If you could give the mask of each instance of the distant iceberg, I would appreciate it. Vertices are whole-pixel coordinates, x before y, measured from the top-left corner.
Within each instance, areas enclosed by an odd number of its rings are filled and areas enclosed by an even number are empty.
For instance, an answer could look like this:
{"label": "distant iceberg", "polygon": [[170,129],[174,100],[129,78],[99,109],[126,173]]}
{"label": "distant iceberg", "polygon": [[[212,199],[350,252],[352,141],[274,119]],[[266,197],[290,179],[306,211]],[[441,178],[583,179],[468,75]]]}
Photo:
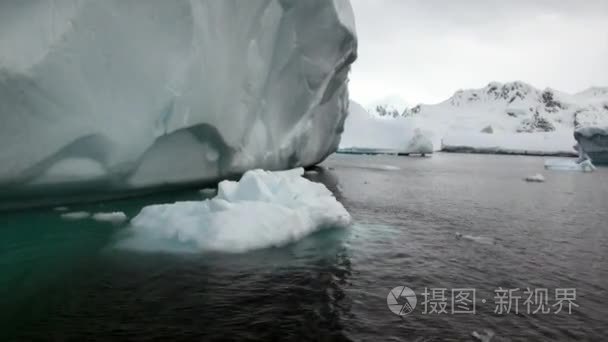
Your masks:
{"label": "distant iceberg", "polygon": [[96,213],[92,215],[92,219],[96,221],[103,222],[105,222],[115,224],[119,224],[124,222],[128,220],[128,218],[124,212],[99,212],[101,213]]}
{"label": "distant iceberg", "polygon": [[549,170],[564,171],[570,171],[591,172],[595,171],[595,167],[592,162],[588,159],[580,162],[575,159],[549,159],[545,161],[544,167]]}
{"label": "distant iceberg", "polygon": [[545,178],[542,174],[538,173],[539,174],[534,174],[536,175],[526,177],[524,180],[528,182],[533,182],[540,183],[545,182]]}
{"label": "distant iceberg", "polygon": [[62,214],[61,213],[61,218],[66,220],[70,220],[70,221],[86,219],[90,217],[92,215],[88,212],[84,211],[78,211],[76,212],[70,212]]}

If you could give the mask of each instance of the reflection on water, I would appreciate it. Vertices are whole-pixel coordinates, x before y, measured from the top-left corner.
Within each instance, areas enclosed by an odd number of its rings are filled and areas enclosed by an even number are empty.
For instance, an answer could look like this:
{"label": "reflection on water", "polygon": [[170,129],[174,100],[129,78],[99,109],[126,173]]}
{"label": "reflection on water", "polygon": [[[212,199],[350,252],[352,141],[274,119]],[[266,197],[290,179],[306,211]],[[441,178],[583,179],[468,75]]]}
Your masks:
{"label": "reflection on water", "polygon": [[[52,309],[50,317],[39,322],[25,338],[40,336],[41,331],[52,331],[89,340],[91,335],[98,339],[159,338],[171,339],[176,336],[191,336],[217,338],[224,336],[236,339],[246,339],[252,337],[267,339],[305,337],[316,340],[317,333],[325,335],[331,330],[341,334],[340,318],[344,296],[341,288],[350,275],[350,263],[343,244],[345,230],[333,230],[316,234],[290,247],[263,250],[242,255],[154,255],[105,250],[96,261],[65,279],[71,288],[61,291],[60,305]],[[45,296],[56,297],[58,292],[50,291]]]}

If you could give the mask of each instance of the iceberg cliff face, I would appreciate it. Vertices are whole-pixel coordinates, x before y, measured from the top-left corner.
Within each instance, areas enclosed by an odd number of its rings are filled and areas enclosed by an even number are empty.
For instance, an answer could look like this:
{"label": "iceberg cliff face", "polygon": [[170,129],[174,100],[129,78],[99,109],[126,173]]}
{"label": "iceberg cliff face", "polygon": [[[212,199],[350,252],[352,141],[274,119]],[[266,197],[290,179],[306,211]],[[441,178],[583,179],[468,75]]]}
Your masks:
{"label": "iceberg cliff face", "polygon": [[347,78],[351,63],[355,60],[357,45],[352,10],[347,0],[225,0],[125,1],[64,0],[49,2],[0,2],[0,185],[0,206],[27,202],[41,194],[90,194],[98,191],[112,193],[164,186],[209,182],[240,174],[251,168],[283,169],[316,164],[337,149],[348,108]]}
{"label": "iceberg cliff face", "polygon": [[608,165],[608,127],[584,127],[578,129],[574,132],[574,136],[581,148],[583,152],[587,154],[596,165]]}

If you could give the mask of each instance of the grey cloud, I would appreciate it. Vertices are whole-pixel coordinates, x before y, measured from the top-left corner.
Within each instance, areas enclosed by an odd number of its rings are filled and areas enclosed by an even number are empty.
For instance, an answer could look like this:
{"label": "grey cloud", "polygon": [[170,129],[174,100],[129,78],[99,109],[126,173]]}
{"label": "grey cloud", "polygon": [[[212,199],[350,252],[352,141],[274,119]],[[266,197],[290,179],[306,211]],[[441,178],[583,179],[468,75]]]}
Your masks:
{"label": "grey cloud", "polygon": [[550,86],[572,92],[594,85],[608,85],[608,1],[566,1],[482,0],[476,1],[352,0],[360,41],[360,57],[353,69],[351,86],[353,97],[364,102],[383,95],[397,93],[412,101],[432,102],[444,99],[459,88],[480,87],[492,80],[507,81],[519,79],[540,87]]}

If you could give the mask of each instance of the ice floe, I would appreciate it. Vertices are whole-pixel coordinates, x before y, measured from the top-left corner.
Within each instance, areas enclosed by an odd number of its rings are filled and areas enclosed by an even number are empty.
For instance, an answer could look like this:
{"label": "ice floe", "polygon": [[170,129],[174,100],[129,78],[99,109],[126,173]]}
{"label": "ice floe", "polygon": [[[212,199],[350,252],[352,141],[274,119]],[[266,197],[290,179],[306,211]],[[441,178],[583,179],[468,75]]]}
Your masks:
{"label": "ice floe", "polygon": [[142,251],[187,252],[230,252],[235,253],[275,246],[281,246],[297,240],[313,232],[323,228],[348,226],[351,221],[350,215],[323,184],[312,182],[302,177],[304,170],[299,168],[290,171],[274,172],[255,170],[246,172],[239,181],[224,181],[219,184],[217,197],[206,200],[147,206],[131,221],[131,225],[126,234],[118,243],[118,247]]}

